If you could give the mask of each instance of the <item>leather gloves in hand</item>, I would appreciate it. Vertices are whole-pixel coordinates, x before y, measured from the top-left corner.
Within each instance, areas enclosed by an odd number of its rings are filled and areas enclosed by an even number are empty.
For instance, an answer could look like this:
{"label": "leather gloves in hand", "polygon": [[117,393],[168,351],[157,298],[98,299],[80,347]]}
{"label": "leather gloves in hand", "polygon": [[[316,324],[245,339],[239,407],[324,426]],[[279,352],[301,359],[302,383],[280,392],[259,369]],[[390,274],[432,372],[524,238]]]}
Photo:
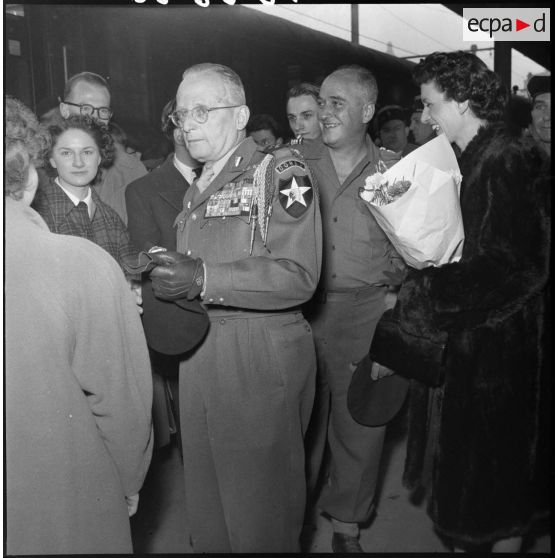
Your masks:
{"label": "leather gloves in hand", "polygon": [[150,254],[156,266],[151,272],[150,275],[155,296],[165,300],[174,300],[186,298],[192,300],[199,296],[204,287],[204,274],[203,263],[200,258],[192,258],[184,254],[170,251],[158,252]]}

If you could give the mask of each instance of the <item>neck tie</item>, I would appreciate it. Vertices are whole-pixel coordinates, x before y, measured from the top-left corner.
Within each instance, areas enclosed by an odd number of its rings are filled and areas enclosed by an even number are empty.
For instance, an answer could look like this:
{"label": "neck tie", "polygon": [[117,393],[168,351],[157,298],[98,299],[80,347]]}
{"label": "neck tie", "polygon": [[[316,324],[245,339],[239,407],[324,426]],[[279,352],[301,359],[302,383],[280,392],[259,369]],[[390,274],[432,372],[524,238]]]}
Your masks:
{"label": "neck tie", "polygon": [[77,211],[80,216],[81,219],[84,224],[88,224],[90,221],[89,213],[87,204],[85,202],[81,201],[80,201],[76,207]]}
{"label": "neck tie", "polygon": [[196,185],[200,193],[203,193],[204,191],[209,185],[214,175],[212,164],[208,162],[204,166],[201,174],[199,178],[196,183]]}
{"label": "neck tie", "polygon": [[92,223],[89,216],[88,207],[86,203],[81,200],[74,209],[77,214],[78,225],[81,227],[81,231],[79,235],[91,241],[95,242],[95,239],[92,227]]}

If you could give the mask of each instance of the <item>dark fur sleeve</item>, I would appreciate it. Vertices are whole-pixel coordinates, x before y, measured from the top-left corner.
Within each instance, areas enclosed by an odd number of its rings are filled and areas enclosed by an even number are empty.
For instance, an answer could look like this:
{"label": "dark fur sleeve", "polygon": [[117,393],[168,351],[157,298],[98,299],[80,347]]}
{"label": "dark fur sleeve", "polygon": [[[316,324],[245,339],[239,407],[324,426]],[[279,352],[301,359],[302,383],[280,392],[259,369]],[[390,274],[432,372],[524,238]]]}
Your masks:
{"label": "dark fur sleeve", "polygon": [[462,200],[466,240],[462,260],[458,263],[411,272],[404,284],[399,295],[401,318],[414,329],[437,327],[447,329],[473,327],[487,320],[505,316],[527,301],[530,296],[541,291],[548,279],[550,235],[549,207],[545,202],[545,189],[551,186],[540,177],[542,162],[539,153],[527,143],[500,132],[491,134],[486,131],[465,159],[463,170],[467,190]]}

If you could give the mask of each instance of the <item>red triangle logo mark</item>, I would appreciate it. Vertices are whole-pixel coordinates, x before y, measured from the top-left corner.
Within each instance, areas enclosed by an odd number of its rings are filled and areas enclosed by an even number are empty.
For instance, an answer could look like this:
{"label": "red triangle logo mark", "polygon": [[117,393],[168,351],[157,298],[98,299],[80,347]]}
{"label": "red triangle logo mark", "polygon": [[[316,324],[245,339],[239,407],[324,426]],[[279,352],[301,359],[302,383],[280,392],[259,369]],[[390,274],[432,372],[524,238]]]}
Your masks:
{"label": "red triangle logo mark", "polygon": [[519,31],[524,29],[531,26],[531,25],[521,20],[516,18],[516,31]]}

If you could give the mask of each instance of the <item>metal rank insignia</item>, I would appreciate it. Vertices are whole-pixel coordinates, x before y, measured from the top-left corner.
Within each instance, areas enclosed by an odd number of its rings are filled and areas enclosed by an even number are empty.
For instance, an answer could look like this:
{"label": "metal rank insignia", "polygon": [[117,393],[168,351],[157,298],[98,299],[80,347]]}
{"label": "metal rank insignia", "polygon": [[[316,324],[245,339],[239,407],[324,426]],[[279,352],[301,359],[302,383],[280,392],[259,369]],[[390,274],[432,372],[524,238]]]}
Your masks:
{"label": "metal rank insignia", "polygon": [[253,193],[253,185],[251,179],[246,179],[236,183],[228,183],[217,192],[211,195],[206,205],[205,218],[244,217],[250,217],[252,205]]}

